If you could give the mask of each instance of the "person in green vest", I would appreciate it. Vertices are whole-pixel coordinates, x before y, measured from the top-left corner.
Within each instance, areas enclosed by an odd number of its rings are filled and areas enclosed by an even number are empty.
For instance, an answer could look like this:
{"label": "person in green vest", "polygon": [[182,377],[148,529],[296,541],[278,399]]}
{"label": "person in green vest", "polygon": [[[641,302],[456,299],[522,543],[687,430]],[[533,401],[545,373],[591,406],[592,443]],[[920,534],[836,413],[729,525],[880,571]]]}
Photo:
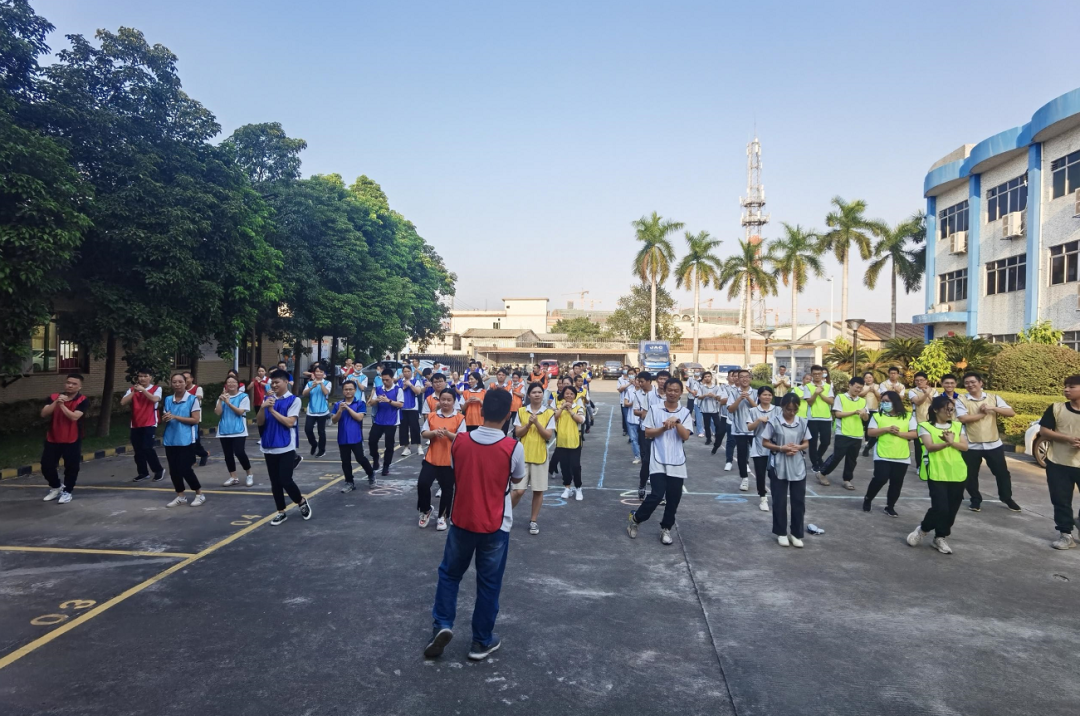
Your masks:
{"label": "person in green vest", "polygon": [[881,397],[878,413],[871,416],[867,429],[868,436],[875,440],[873,450],[874,473],[863,501],[863,511],[870,512],[872,502],[882,487],[888,482],[887,501],[884,513],[892,517],[897,517],[895,505],[900,496],[905,477],[911,458],[912,441],[918,439],[916,416],[905,409],[900,394],[895,391],[886,391]]}
{"label": "person in green vest", "polygon": [[943,554],[952,554],[952,550],[946,541],[964,496],[964,490],[967,479],[967,467],[962,454],[969,449],[964,425],[955,419],[956,408],[953,400],[945,395],[938,395],[931,402],[928,421],[918,424],[918,433],[925,451],[920,470],[920,478],[927,482],[931,505],[920,525],[907,536],[907,543],[915,548],[932,529],[936,533],[931,545]]}
{"label": "person in green vest", "polygon": [[1055,403],[1048,407],[1040,421],[1040,435],[1048,441],[1046,467],[1047,482],[1054,513],[1054,521],[1060,537],[1050,545],[1055,549],[1065,550],[1077,547],[1077,542],[1071,534],[1076,523],[1073,516],[1072,505],[1073,491],[1080,483],[1080,375],[1073,375],[1064,380],[1064,396],[1067,402]]}
{"label": "person in green vest", "polygon": [[843,483],[844,489],[853,490],[853,475],[865,431],[864,425],[870,418],[866,400],[861,394],[866,383],[862,377],[854,376],[850,379],[847,393],[839,394],[832,406],[832,414],[835,419],[835,445],[833,453],[821,467],[818,480],[823,485],[830,485],[827,476],[844,460]]}
{"label": "person in green vest", "polygon": [[[809,456],[814,473],[820,472],[824,456],[830,446],[833,419],[831,411],[835,398],[832,385],[828,383],[825,377],[825,369],[819,365],[812,365],[811,370],[811,382],[803,387],[803,398],[807,405],[810,436]],[[826,479],[822,484],[829,484]]]}

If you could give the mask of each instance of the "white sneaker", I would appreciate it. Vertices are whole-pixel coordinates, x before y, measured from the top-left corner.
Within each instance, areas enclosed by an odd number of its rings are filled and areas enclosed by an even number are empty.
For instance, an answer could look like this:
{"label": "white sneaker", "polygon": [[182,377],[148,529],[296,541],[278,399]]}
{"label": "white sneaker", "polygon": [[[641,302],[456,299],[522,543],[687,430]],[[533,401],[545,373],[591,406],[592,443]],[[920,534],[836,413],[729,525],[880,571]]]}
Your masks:
{"label": "white sneaker", "polygon": [[637,465],[641,463],[641,462],[640,458],[635,458],[632,460],[632,464]]}
{"label": "white sneaker", "polygon": [[231,486],[239,484],[239,479],[236,477],[230,477],[223,482],[223,486]]}
{"label": "white sneaker", "polygon": [[706,437],[705,436],[704,432],[700,432],[698,435],[699,439],[700,438]]}
{"label": "white sneaker", "polygon": [[406,457],[411,455],[412,453],[410,448],[406,447],[401,451],[400,457]]}
{"label": "white sneaker", "polygon": [[768,512],[770,511],[768,499],[768,496],[761,496],[759,504],[759,508],[761,511]]}
{"label": "white sneaker", "polygon": [[739,489],[742,491],[748,491],[749,487],[749,478],[742,478]]}
{"label": "white sneaker", "polygon": [[932,541],[932,546],[937,549],[940,553],[945,554],[952,554],[953,552],[947,543],[945,538],[937,537]]}
{"label": "white sneaker", "polygon": [[580,487],[575,489],[575,500],[578,501],[582,501],[583,499],[583,488]]}
{"label": "white sneaker", "polygon": [[441,498],[442,494],[442,489],[440,488],[436,490],[435,498]]}
{"label": "white sneaker", "polygon": [[783,547],[787,547],[791,544],[787,535],[781,535],[777,537],[778,544]]}
{"label": "white sneaker", "polygon": [[907,542],[910,546],[915,547],[919,545],[924,537],[927,533],[922,531],[921,525],[916,527],[914,531],[909,534],[906,539]]}
{"label": "white sneaker", "polygon": [[804,547],[804,542],[800,538],[796,538],[793,535],[789,537],[790,542],[793,547],[800,548]]}
{"label": "white sneaker", "polygon": [[661,540],[662,544],[667,545],[671,545],[673,542],[669,529],[661,528]]}
{"label": "white sneaker", "polygon": [[420,513],[419,520],[418,524],[419,528],[426,528],[428,525],[432,516],[433,508],[429,505],[428,511]]}
{"label": "white sneaker", "polygon": [[195,498],[191,501],[190,506],[195,507],[200,506],[205,503],[206,499],[204,494],[197,494]]}
{"label": "white sneaker", "polygon": [[529,527],[529,535],[535,535],[539,533],[539,528],[537,522],[530,522]]}
{"label": "white sneaker", "polygon": [[71,502],[72,498],[72,493],[65,490],[61,492],[61,494],[58,499],[58,504],[66,504]]}
{"label": "white sneaker", "polygon": [[63,488],[57,488],[53,489],[50,489],[46,496],[43,499],[43,501],[51,501],[56,499],[60,496],[63,491]]}
{"label": "white sneaker", "polygon": [[248,488],[249,487],[253,486],[253,476],[252,474],[248,474],[245,479],[245,484]]}
{"label": "white sneaker", "polygon": [[448,525],[447,521],[445,517],[438,517],[437,522],[437,528],[436,526],[437,531],[444,531],[448,529]]}
{"label": "white sneaker", "polygon": [[188,501],[185,495],[177,495],[173,500],[165,506],[169,508],[179,506],[187,503]]}
{"label": "white sneaker", "polygon": [[417,454],[419,456],[423,456],[425,453],[424,449],[421,446],[419,449],[418,447]]}
{"label": "white sneaker", "polygon": [[726,462],[724,469],[726,471],[730,471],[732,467],[732,463],[730,462]]}
{"label": "white sneaker", "polygon": [[561,499],[568,499],[571,497],[573,490],[569,487],[565,487],[561,494]]}

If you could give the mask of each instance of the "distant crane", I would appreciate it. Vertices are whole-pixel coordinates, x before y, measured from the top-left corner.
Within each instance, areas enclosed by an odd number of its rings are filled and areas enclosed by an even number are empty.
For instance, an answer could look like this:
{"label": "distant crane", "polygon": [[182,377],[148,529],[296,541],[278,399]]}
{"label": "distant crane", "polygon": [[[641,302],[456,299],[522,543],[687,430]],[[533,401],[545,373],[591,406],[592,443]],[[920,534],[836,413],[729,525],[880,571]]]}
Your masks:
{"label": "distant crane", "polygon": [[[583,289],[577,292],[568,293],[560,294],[564,296],[568,295],[575,296],[579,296],[580,303],[581,305],[581,309],[584,310],[585,306],[585,295],[591,293],[587,290]],[[573,306],[571,304],[571,309]]]}

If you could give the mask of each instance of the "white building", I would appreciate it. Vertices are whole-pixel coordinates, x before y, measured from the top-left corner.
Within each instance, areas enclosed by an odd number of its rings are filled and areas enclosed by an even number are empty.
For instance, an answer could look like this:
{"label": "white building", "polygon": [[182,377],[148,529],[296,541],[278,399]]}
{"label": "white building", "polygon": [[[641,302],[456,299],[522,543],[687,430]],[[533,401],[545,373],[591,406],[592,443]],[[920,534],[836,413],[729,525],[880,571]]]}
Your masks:
{"label": "white building", "polygon": [[1055,328],[1065,331],[1065,345],[1080,348],[1080,306],[1078,302],[1080,247],[1080,88],[1053,100],[1036,111],[1028,123],[999,133],[974,145],[965,145],[933,164],[923,183],[927,206],[926,313],[914,317],[914,322],[924,326],[927,340],[950,333],[987,336],[996,341],[1011,341],[1019,331],[1041,320],[1049,320]]}
{"label": "white building", "polygon": [[503,306],[502,310],[451,310],[450,315],[450,323],[448,333],[461,335],[470,329],[493,330],[519,329],[532,331],[537,334],[544,333],[548,330],[547,298],[502,298]]}

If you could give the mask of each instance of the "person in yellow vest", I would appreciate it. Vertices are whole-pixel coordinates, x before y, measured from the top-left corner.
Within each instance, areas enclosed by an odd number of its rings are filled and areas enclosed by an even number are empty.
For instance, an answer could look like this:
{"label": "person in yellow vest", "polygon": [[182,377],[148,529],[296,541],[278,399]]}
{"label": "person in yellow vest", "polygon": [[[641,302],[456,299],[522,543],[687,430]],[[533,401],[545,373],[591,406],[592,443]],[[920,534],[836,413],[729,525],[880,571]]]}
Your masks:
{"label": "person in yellow vest", "polygon": [[1046,473],[1049,492],[1054,511],[1054,521],[1060,537],[1050,545],[1055,549],[1066,550],[1078,546],[1071,533],[1078,522],[1073,517],[1072,504],[1073,492],[1080,484],[1080,375],[1073,375],[1064,380],[1064,396],[1067,402],[1055,403],[1048,407],[1040,421],[1040,435],[1049,442],[1047,448]]}
{"label": "person in yellow vest", "polygon": [[810,373],[806,373],[803,377],[801,384],[792,391],[800,398],[797,409],[797,416],[808,420],[809,412],[809,405],[807,401],[808,392],[807,387],[812,383],[812,377]]}
{"label": "person in yellow vest", "polygon": [[528,403],[518,409],[514,417],[514,435],[521,443],[524,449],[526,476],[524,481],[515,485],[512,497],[512,504],[515,508],[527,490],[532,491],[531,516],[529,532],[533,536],[539,533],[538,518],[544,494],[548,487],[548,458],[547,445],[555,429],[555,411],[544,404],[545,389],[540,382],[534,382],[529,385],[527,394]]}
{"label": "person in yellow vest", "polygon": [[[880,397],[884,392],[876,381],[876,377],[872,371],[868,371],[863,374],[864,386],[861,392],[861,396],[866,400],[866,406],[871,418],[878,412],[880,401]],[[874,446],[876,439],[868,434],[863,449],[862,456],[865,457],[869,456],[869,452]]]}
{"label": "person in yellow vest", "polygon": [[1018,512],[1022,509],[1012,498],[1011,476],[1007,466],[996,417],[1012,417],[1016,413],[1001,397],[983,390],[983,380],[976,372],[965,373],[963,381],[968,394],[958,394],[956,402],[956,419],[965,425],[969,446],[964,458],[968,471],[966,488],[970,498],[969,509],[976,512],[981,510],[982,496],[979,489],[979,470],[984,459],[996,479],[999,500],[1011,510]]}
{"label": "person in yellow vest", "polygon": [[572,495],[578,501],[583,500],[583,493],[580,462],[582,439],[579,426],[585,422],[585,407],[579,398],[576,389],[570,384],[562,388],[554,414],[556,425],[556,447],[552,459],[558,461],[562,475],[564,489],[561,495],[562,499],[569,499]]}
{"label": "person in yellow vest", "polygon": [[866,399],[860,395],[865,385],[864,379],[858,376],[850,378],[848,392],[838,395],[832,407],[832,413],[835,418],[835,445],[833,453],[821,467],[818,479],[822,485],[830,485],[827,476],[844,460],[843,485],[845,489],[854,490],[853,475],[865,431],[864,427],[870,416],[866,406]]}
{"label": "person in yellow vest", "polygon": [[[825,454],[830,446],[833,419],[832,409],[835,399],[832,386],[824,380],[824,367],[815,364],[811,369],[811,381],[803,390],[803,397],[807,405],[810,440],[809,456],[814,473],[820,472]],[[829,484],[826,479],[822,484]]]}
{"label": "person in yellow vest", "polygon": [[863,511],[870,512],[872,502],[882,487],[888,482],[887,501],[884,513],[892,517],[898,517],[895,505],[900,496],[905,477],[911,458],[911,443],[918,439],[916,415],[906,410],[900,394],[894,391],[886,391],[881,397],[879,411],[871,417],[867,427],[867,434],[875,440],[873,451],[874,472],[863,502]]}
{"label": "person in yellow vest", "polygon": [[963,457],[969,446],[966,435],[966,427],[955,419],[956,407],[951,399],[943,394],[931,400],[928,421],[918,424],[918,434],[924,446],[925,454],[920,469],[920,478],[927,482],[931,505],[920,525],[906,537],[906,542],[915,548],[932,529],[936,533],[931,545],[943,554],[951,554],[952,550],[946,541],[964,496],[964,488],[967,478],[967,467]]}
{"label": "person in yellow vest", "polygon": [[[926,422],[928,418],[929,409],[932,399],[938,395],[937,391],[930,385],[927,374],[922,371],[914,373],[914,387],[908,391],[907,397],[912,406],[912,410],[915,415],[917,423]],[[916,439],[914,443],[915,453],[915,465],[921,465],[923,452],[921,440]]]}

